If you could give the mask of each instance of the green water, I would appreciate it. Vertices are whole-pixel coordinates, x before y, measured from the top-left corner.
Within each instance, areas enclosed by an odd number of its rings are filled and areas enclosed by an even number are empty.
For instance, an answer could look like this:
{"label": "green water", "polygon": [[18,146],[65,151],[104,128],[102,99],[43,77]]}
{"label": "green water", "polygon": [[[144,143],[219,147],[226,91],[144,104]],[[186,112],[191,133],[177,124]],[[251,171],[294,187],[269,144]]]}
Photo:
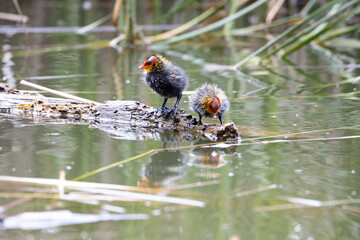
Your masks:
{"label": "green water", "polygon": [[[121,52],[109,47],[71,49],[63,51],[49,51],[45,53],[17,50],[1,52],[10,54],[10,67],[2,61],[2,78],[19,89],[27,89],[18,82],[23,79],[48,87],[100,102],[107,100],[136,100],[158,108],[163,99],[151,91],[141,80],[142,73],[138,67],[152,53],[163,54],[182,67],[190,77],[190,85],[179,106],[190,112],[187,101],[189,93],[205,82],[216,83],[227,93],[231,104],[230,111],[224,115],[224,122],[232,120],[239,129],[244,144],[201,147],[195,147],[205,142],[198,140],[179,141],[171,134],[155,134],[150,139],[137,139],[122,137],[83,125],[0,115],[0,175],[35,178],[58,178],[60,171],[65,171],[67,180],[154,149],[190,146],[179,150],[160,150],[89,176],[80,181],[163,188],[167,190],[177,189],[168,196],[201,201],[206,207],[194,207],[151,201],[69,201],[40,197],[19,202],[18,198],[10,198],[6,193],[33,193],[39,191],[36,186],[0,182],[0,201],[5,219],[25,212],[65,210],[86,214],[117,213],[104,209],[105,204],[124,208],[126,214],[145,213],[149,218],[145,220],[99,221],[94,223],[68,224],[31,230],[5,228],[1,230],[0,239],[242,239],[360,239],[360,198],[360,132],[359,83],[344,83],[340,81],[359,76],[359,67],[353,63],[360,57],[360,52],[352,49],[338,49],[334,52],[323,49],[305,48],[289,57],[290,62],[275,59],[264,67],[246,67],[241,74],[229,71],[215,73],[204,70],[204,63],[234,64],[264,43],[263,39],[242,38],[238,40],[250,44],[249,48],[219,41],[183,43],[167,48],[125,50]],[[70,33],[1,35],[0,45],[8,44],[15,49],[28,44],[41,48],[63,44],[70,46],[116,37],[114,32],[99,32],[83,36]],[[77,14],[73,13],[62,19],[67,25],[84,25],[88,22],[82,19],[72,19]],[[303,201],[301,206],[292,204],[295,199]],[[56,23],[54,16],[45,16],[52,23]],[[322,201],[305,204],[304,199]],[[264,138],[299,132],[295,135]],[[216,119],[206,119],[207,123],[217,123]],[[357,203],[349,205],[349,199],[356,199]],[[248,141],[251,137],[259,140]],[[83,17],[90,16],[88,11]]]}

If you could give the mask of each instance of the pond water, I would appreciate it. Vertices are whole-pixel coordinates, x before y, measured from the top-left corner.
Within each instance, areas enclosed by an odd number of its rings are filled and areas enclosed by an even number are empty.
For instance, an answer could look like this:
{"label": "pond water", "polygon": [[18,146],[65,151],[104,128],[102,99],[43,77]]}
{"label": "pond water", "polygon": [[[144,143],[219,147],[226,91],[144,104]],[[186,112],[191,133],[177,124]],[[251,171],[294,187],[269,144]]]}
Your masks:
{"label": "pond water", "polygon": [[[214,145],[203,140],[178,141],[172,134],[160,134],[148,139],[128,139],[84,125],[0,115],[0,175],[33,178],[46,178],[57,179],[62,170],[68,180],[81,178],[81,182],[94,182],[147,188],[151,194],[153,188],[167,191],[156,196],[195,200],[198,206],[150,200],[137,201],[126,199],[111,201],[92,199],[76,200],[56,199],[57,188],[45,189],[40,186],[0,182],[0,202],[3,218],[0,239],[243,239],[360,239],[360,138],[359,82],[345,81],[359,76],[359,67],[355,64],[360,52],[350,49],[331,50],[320,48],[305,48],[295,53],[286,61],[274,59],[265,66],[247,67],[240,72],[209,72],[204,69],[204,63],[235,64],[264,43],[263,39],[248,37],[229,44],[214,40],[208,43],[190,42],[150,49],[118,50],[100,42],[117,36],[114,32],[102,31],[79,35],[72,32],[58,33],[0,34],[3,81],[19,89],[30,89],[18,83],[22,79],[99,102],[109,100],[136,100],[158,108],[162,104],[162,98],[150,91],[141,79],[142,73],[138,67],[150,54],[160,53],[180,65],[190,78],[190,85],[179,106],[189,113],[188,95],[204,82],[215,83],[225,91],[230,100],[230,111],[224,115],[224,122],[234,121],[242,138],[242,144],[222,144]],[[88,22],[65,18],[61,21],[84,25]],[[111,164],[107,169],[85,176],[83,175]],[[93,189],[98,195],[107,194],[105,190]],[[218,123],[217,119],[205,119],[206,123]],[[135,159],[129,159],[142,153],[147,153]],[[28,43],[32,50],[26,50]],[[89,42],[97,44],[84,45]]]}

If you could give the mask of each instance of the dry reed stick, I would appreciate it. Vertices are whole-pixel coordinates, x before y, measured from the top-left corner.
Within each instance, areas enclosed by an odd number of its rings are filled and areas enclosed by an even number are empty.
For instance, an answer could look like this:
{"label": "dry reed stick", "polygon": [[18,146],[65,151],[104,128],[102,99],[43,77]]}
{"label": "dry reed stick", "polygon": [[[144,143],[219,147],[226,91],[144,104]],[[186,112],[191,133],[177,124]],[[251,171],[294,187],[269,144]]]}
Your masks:
{"label": "dry reed stick", "polygon": [[34,88],[48,92],[62,97],[75,100],[80,102],[92,104],[99,105],[102,103],[97,102],[87,99],[79,97],[66,93],[65,93],[42,86],[34,83],[31,83],[25,80],[21,80],[20,83],[21,84]]}

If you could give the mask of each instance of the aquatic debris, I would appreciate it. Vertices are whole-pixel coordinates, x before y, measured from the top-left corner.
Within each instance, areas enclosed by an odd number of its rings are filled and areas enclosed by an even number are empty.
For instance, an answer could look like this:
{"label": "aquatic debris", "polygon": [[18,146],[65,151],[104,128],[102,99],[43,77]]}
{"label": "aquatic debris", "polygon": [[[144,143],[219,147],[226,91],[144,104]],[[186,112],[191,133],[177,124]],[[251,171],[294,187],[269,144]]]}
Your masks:
{"label": "aquatic debris", "polygon": [[3,218],[0,227],[6,229],[13,229],[32,230],[45,229],[68,225],[82,224],[106,221],[136,220],[145,220],[149,219],[149,215],[141,213],[125,214],[114,214],[106,213],[96,214],[92,214],[74,213],[69,210],[57,210],[59,211],[29,212],[25,212],[17,215]]}
{"label": "aquatic debris", "polygon": [[[131,186],[118,185],[114,184],[109,184],[90,182],[66,181],[57,179],[35,178],[16,177],[8,176],[0,176],[0,181],[8,182],[27,183],[46,186],[52,186],[56,187],[60,186],[66,189],[75,189],[79,191],[102,194],[101,196],[97,195],[90,195],[85,197],[89,199],[92,197],[95,199],[112,201],[119,200],[119,197],[122,197],[121,200],[126,200],[132,201],[137,200],[150,201],[163,202],[184,205],[199,207],[204,207],[205,205],[204,201],[199,201],[190,199],[178,198],[155,194],[131,192],[128,190],[134,190],[139,188]],[[64,194],[58,196],[59,199],[66,200],[70,200],[74,201],[78,199],[83,200],[83,196],[74,194]]]}
{"label": "aquatic debris", "polygon": [[290,202],[292,203],[288,204],[283,204],[275,205],[263,206],[255,207],[253,211],[258,212],[272,211],[291,210],[304,208],[317,207],[315,208],[324,207],[330,207],[342,205],[355,204],[359,204],[360,202],[360,198],[348,199],[336,200],[322,201],[310,199],[297,198],[291,197],[279,197],[279,199]]}
{"label": "aquatic debris", "polygon": [[278,185],[276,184],[272,184],[264,187],[260,187],[253,189],[245,191],[239,192],[235,194],[235,197],[241,197],[257,193],[278,188]]}
{"label": "aquatic debris", "polygon": [[286,197],[282,197],[279,199],[282,199],[286,201],[288,201],[292,203],[306,205],[315,207],[319,207],[322,206],[322,202],[318,200],[307,199],[301,198]]}

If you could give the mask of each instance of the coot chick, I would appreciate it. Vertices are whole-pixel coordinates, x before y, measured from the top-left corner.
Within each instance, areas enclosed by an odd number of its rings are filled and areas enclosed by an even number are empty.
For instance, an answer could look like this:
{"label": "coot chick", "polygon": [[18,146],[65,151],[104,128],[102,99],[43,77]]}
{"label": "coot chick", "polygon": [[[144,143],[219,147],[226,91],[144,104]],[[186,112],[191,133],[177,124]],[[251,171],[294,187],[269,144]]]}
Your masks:
{"label": "coot chick", "polygon": [[[139,68],[144,69],[144,80],[149,87],[155,92],[165,98],[160,108],[157,108],[154,112],[154,116],[160,110],[165,111],[165,119],[173,112],[175,117],[179,102],[182,96],[182,92],[186,89],[189,84],[188,78],[184,72],[181,68],[175,65],[165,58],[159,55],[152,55],[145,60],[143,64]],[[173,108],[167,108],[166,105],[168,98],[176,98],[177,98],[176,102]]]}
{"label": "coot chick", "polygon": [[221,125],[223,125],[222,116],[224,112],[228,110],[230,104],[224,92],[219,88],[215,85],[211,84],[203,84],[200,88],[196,89],[195,93],[191,96],[189,98],[190,107],[199,114],[199,118],[198,125],[203,125],[202,120],[201,122],[202,117],[218,117],[220,121]]}

